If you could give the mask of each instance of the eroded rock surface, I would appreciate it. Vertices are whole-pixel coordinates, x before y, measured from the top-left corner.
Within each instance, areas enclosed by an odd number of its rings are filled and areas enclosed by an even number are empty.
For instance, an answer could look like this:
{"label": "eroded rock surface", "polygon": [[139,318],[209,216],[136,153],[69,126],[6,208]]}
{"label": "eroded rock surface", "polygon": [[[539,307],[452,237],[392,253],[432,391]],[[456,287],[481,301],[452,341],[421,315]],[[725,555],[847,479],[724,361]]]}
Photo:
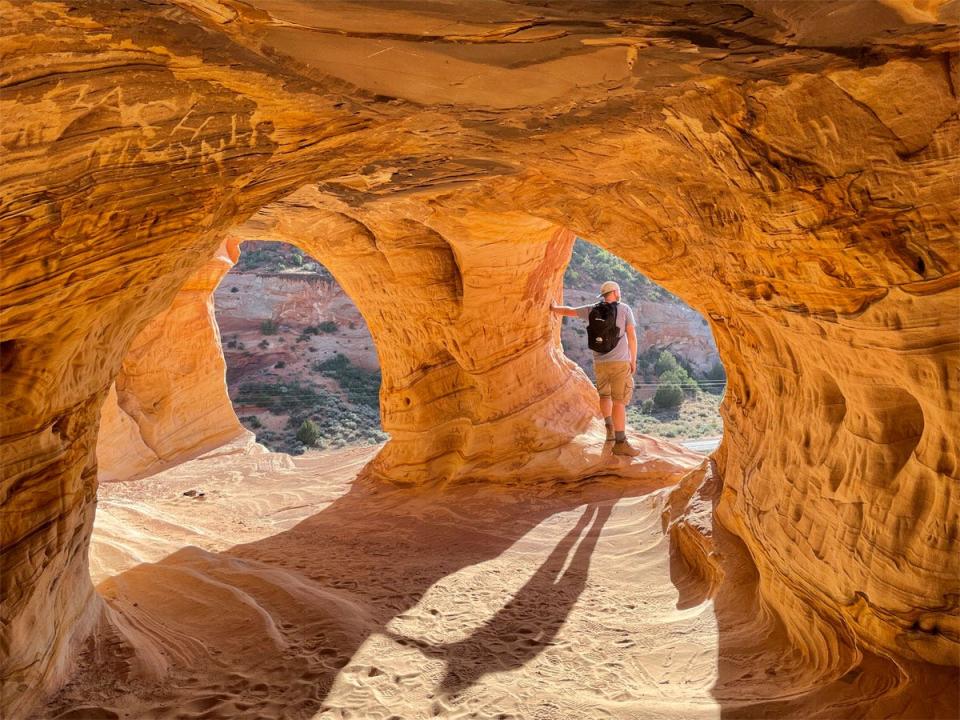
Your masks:
{"label": "eroded rock surface", "polygon": [[218,329],[213,312],[213,291],[237,259],[237,246],[224,244],[210,261],[185,282],[168,309],[153,318],[133,341],[103,407],[97,446],[98,476],[100,481],[128,480],[195,457],[206,451],[250,434],[239,423],[224,386],[225,366]]}
{"label": "eroded rock surface", "polygon": [[757,567],[763,609],[777,614],[805,661],[828,672],[837,657],[862,646],[896,663],[958,663],[958,295],[957,6],[934,2],[754,2],[661,4],[490,2],[461,5],[185,0],[178,2],[0,3],[3,9],[2,332],[2,664],[4,709],[16,716],[67,676],[76,641],[85,637],[99,609],[87,573],[87,547],[94,509],[98,415],[139,334],[171,306],[184,283],[208,263],[225,237],[268,232],[298,244],[328,266],[358,303],[376,339],[384,371],[384,424],[394,437],[370,466],[375,475],[405,482],[465,478],[581,477],[597,470],[576,439],[595,421],[589,385],[558,349],[558,326],[548,313],[574,232],[620,255],[709,317],[730,380],[724,406],[726,437],[714,460],[723,484],[716,511],[743,542]]}

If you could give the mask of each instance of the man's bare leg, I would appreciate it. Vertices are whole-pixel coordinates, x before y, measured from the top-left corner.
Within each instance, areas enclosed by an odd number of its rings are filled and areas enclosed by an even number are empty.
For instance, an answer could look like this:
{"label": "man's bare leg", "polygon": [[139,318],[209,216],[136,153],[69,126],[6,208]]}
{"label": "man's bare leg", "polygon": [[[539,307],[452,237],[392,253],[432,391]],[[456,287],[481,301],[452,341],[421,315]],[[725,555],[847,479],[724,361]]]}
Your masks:
{"label": "man's bare leg", "polygon": [[600,397],[599,402],[602,415],[606,418],[611,417],[613,404],[611,397]]}
{"label": "man's bare leg", "polygon": [[615,443],[613,449],[614,455],[636,456],[640,454],[638,450],[629,445],[626,438],[625,431],[625,402],[612,402],[612,415],[615,432]]}
{"label": "man's bare leg", "polygon": [[614,422],[612,418],[613,404],[611,397],[600,397],[599,400],[600,409],[603,416],[606,428],[607,437],[607,441],[610,441],[614,439]]}
{"label": "man's bare leg", "polygon": [[612,407],[612,415],[613,425],[615,432],[624,432],[626,416],[625,411],[625,403],[619,402],[611,401]]}

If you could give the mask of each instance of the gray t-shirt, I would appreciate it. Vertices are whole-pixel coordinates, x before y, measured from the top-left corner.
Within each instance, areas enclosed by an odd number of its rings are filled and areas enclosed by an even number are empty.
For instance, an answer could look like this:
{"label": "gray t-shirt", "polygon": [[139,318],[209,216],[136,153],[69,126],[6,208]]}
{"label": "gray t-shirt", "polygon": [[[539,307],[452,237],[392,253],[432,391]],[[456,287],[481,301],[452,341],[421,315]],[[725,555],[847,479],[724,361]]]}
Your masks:
{"label": "gray t-shirt", "polygon": [[[627,326],[636,326],[632,310],[628,305],[618,301],[616,323],[620,331],[620,339],[615,347],[607,353],[600,353],[594,352],[594,363],[607,362],[630,362],[635,358],[631,357],[629,345],[626,335]],[[589,314],[594,305],[589,305],[574,308],[579,318],[585,321],[589,320]]]}

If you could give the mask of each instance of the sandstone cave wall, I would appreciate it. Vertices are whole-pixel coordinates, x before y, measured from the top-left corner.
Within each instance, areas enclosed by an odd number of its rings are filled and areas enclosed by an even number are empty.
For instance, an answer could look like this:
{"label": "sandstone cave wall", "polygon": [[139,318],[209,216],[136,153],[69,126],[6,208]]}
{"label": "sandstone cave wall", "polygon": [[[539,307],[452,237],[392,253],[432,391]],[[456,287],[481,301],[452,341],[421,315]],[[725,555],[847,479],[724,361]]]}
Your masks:
{"label": "sandstone cave wall", "polygon": [[[559,321],[544,310],[543,303],[562,292],[562,277],[574,239],[573,233],[523,213],[433,217],[418,200],[383,210],[350,208],[309,188],[261,211],[235,234],[294,243],[324,264],[356,302],[376,343],[383,380],[381,390],[382,425],[392,438],[368,469],[395,482],[423,482],[453,479],[515,480],[519,477],[574,478],[599,468],[600,453],[572,440],[596,422],[595,399],[587,378],[559,349]],[[510,244],[498,241],[509,233]]]}
{"label": "sandstone cave wall", "polygon": [[230,225],[303,183],[324,165],[337,176],[353,165],[344,149],[369,121],[337,107],[338,98],[310,91],[280,67],[257,58],[176,5],[124,8],[95,4],[76,9],[4,3],[2,120],[3,124],[2,303],[0,310],[3,394],[0,553],[0,667],[4,714],[20,717],[46,692],[64,682],[78,647],[98,617],[100,605],[89,579],[87,551],[94,516],[97,478],[96,443],[101,408],[135,338],[155,316],[169,308],[183,284],[210,259]]}
{"label": "sandstone cave wall", "polygon": [[223,243],[209,262],[187,279],[168,308],[153,318],[132,342],[102,408],[96,450],[99,482],[135,479],[186,460],[249,434],[236,417],[225,383],[226,367],[213,306],[213,292],[236,261],[239,250],[236,244]]}
{"label": "sandstone cave wall", "polygon": [[[730,380],[724,407],[726,438],[716,457],[725,484],[718,514],[743,539],[756,562],[767,608],[783,617],[808,662],[824,663],[835,648],[863,643],[888,657],[958,663],[957,335],[958,219],[957,21],[948,4],[877,3],[858,16],[864,4],[696,3],[631,10],[558,3],[549,10],[504,3],[493,16],[453,9],[457,35],[424,34],[439,18],[385,5],[364,28],[340,27],[328,8],[291,5],[297,23],[284,25],[254,3],[3,4],[2,189],[2,342],[0,643],[4,709],[15,716],[67,677],[73,653],[99,612],[85,564],[96,491],[99,414],[137,336],[174,302],[181,288],[248,219],[305,248],[331,268],[358,303],[377,340],[385,377],[385,422],[394,436],[372,470],[405,483],[440,476],[522,477],[561,467],[568,477],[597,470],[576,439],[594,417],[586,382],[562,356],[547,309],[572,231],[611,250],[709,316]],[[518,340],[502,337],[490,309],[525,318]],[[438,296],[445,301],[439,323],[426,322]],[[396,47],[416,53],[383,53],[383,32]]]}

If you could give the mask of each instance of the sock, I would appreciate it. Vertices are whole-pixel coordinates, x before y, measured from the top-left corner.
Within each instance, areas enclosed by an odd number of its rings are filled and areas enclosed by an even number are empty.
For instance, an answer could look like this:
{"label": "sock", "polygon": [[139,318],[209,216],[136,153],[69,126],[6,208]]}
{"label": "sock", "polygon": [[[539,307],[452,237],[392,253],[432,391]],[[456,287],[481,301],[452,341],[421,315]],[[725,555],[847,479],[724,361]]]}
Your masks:
{"label": "sock", "polygon": [[626,442],[626,436],[625,431],[615,431],[615,441],[619,443],[622,442]]}
{"label": "sock", "polygon": [[611,415],[604,418],[604,420],[605,426],[609,429],[613,429],[613,423]]}

